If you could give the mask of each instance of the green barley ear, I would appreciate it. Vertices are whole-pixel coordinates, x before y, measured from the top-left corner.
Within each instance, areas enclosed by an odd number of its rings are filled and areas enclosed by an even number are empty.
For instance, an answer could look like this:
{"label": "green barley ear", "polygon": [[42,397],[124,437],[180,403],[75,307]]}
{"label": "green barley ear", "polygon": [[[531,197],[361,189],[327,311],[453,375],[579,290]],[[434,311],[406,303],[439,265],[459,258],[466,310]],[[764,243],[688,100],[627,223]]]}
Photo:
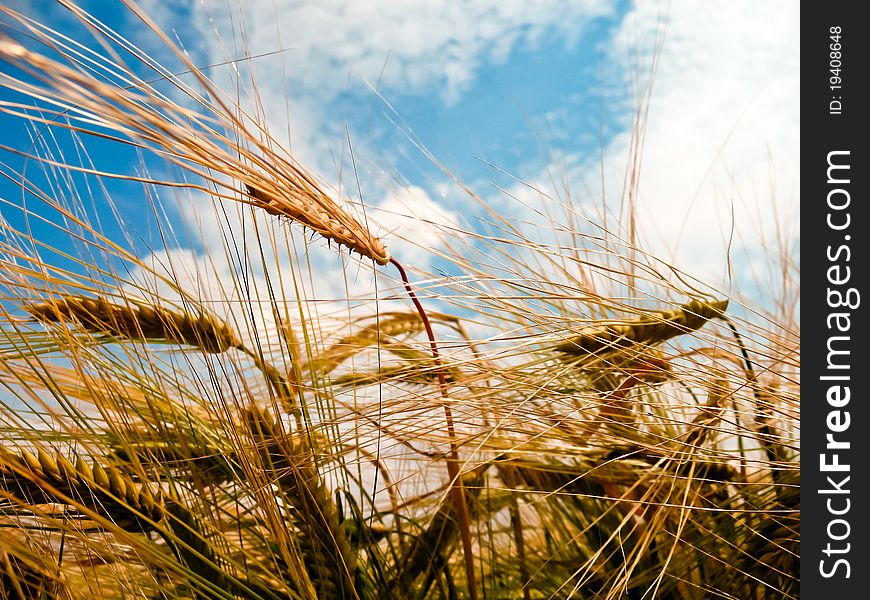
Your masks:
{"label": "green barley ear", "polygon": [[660,343],[677,336],[695,331],[712,319],[722,317],[728,307],[728,300],[707,302],[695,299],[675,309],[662,311],[656,315],[648,315],[621,323],[593,325],[584,328],[577,335],[555,347],[556,351],[566,354],[579,356],[596,355],[606,352],[624,349],[639,344],[652,345]]}
{"label": "green barley ear", "polygon": [[90,298],[72,295],[37,303],[25,305],[24,309],[37,320],[44,323],[74,323],[86,331],[122,339],[149,341],[162,341],[197,347],[206,353],[221,353],[231,348],[241,348],[242,344],[228,324],[214,316],[203,312],[198,315],[193,315],[143,303],[116,304],[103,297]]}

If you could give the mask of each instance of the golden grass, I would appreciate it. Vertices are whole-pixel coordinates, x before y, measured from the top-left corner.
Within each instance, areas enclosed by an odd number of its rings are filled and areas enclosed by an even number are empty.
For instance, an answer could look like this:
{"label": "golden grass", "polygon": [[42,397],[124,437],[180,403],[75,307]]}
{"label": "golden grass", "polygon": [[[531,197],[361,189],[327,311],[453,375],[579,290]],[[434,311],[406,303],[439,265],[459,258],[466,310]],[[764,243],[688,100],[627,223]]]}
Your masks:
{"label": "golden grass", "polygon": [[[502,236],[464,231],[441,256],[461,277],[421,273],[441,296],[423,299],[441,312],[427,311],[383,242],[331,198],[254,117],[226,98],[184,55],[177,56],[197,81],[198,92],[71,4],[104,46],[103,53],[66,54],[67,64],[2,37],[0,59],[35,78],[2,73],[0,84],[38,105],[3,101],[0,111],[36,125],[134,146],[146,157],[168,160],[187,174],[179,181],[129,173],[105,173],[57,158],[47,144],[24,152],[44,165],[48,186],[3,165],[3,175],[41,206],[8,204],[10,219],[0,222],[0,380],[7,391],[0,399],[0,523],[15,535],[0,544],[0,582],[13,596],[318,599],[589,598],[796,598],[799,584],[799,328],[785,305],[762,307],[702,284],[601,226],[565,228],[587,216],[565,199],[565,219],[544,228],[550,243],[539,242],[490,208]],[[205,256],[218,291],[208,296],[184,277],[168,252],[151,261],[108,236],[56,193],[52,182],[73,175],[143,181],[145,193],[161,186],[190,188],[296,222],[376,262],[396,264],[402,280],[378,274],[378,296],[328,304],[311,295],[306,251],[281,222],[254,223],[260,248],[237,242],[231,223],[223,233],[227,257]],[[159,73],[190,105],[174,101],[120,63],[117,49]],[[15,218],[37,219],[44,209],[61,238],[79,243],[80,255],[70,255],[64,240],[40,243]],[[67,49],[60,34],[2,8],[36,42]],[[394,307],[403,289],[410,293],[415,310]],[[341,325],[325,335],[325,314]],[[784,256],[784,285],[795,284]]]}
{"label": "golden grass", "polygon": [[[204,116],[183,108],[140,79],[126,80],[127,87],[107,83],[84,68],[76,69],[26,48],[9,37],[0,40],[0,57],[6,62],[34,75],[39,83],[3,76],[3,86],[32,96],[51,98],[51,104],[59,108],[37,115],[26,112],[23,107],[13,103],[2,107],[2,111],[37,123],[61,124],[55,117],[66,114],[70,119],[65,125],[72,130],[90,129],[103,135],[119,136],[153,151],[213,186],[190,184],[216,197],[247,202],[271,214],[298,222],[381,265],[389,262],[389,254],[382,243],[320,188],[312,176],[293,160],[274,151],[278,146],[263,129],[250,130],[245,124],[245,116],[233,113],[222,99],[223,95],[179,50],[178,54],[206,91],[201,95],[178,83],[179,92],[190,95],[207,112]],[[19,22],[21,26],[50,47],[56,43],[50,31],[45,31],[10,8],[0,7],[0,12]]]}

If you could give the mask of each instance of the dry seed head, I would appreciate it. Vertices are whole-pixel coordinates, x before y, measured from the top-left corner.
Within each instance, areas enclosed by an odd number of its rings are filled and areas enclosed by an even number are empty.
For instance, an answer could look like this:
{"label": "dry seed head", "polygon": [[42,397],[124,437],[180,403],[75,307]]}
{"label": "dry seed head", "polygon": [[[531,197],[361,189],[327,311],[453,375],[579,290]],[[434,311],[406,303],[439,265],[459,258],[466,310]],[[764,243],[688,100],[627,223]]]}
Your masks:
{"label": "dry seed head", "polygon": [[391,339],[401,335],[417,333],[423,330],[424,326],[417,312],[413,313],[398,313],[388,318],[384,318],[374,325],[367,326],[353,334],[342,338],[304,366],[304,370],[315,371],[325,374],[330,372],[341,363],[366,348],[376,344],[391,344]]}
{"label": "dry seed head", "polygon": [[[246,202],[277,216],[300,222],[317,233],[383,265],[391,259],[382,242],[325,193],[305,170],[276,151],[277,142],[273,139],[261,140],[266,130],[259,127],[251,131],[239,116],[233,113],[234,108],[221,101],[223,94],[185,57],[186,65],[211,98],[195,97],[206,114],[199,115],[183,108],[145,82],[131,78],[123,85],[95,76],[90,68],[72,68],[4,38],[0,40],[0,58],[38,77],[39,84],[9,76],[0,84],[40,101],[50,97],[57,107],[66,108],[73,120],[69,124],[58,121],[59,126],[107,128],[145,148],[150,149],[215,186],[195,186],[220,198],[239,198],[240,192],[248,196]],[[190,88],[170,78],[183,94],[192,95]],[[51,35],[33,31],[50,43],[54,41]],[[40,123],[45,117],[36,113],[28,118]],[[7,14],[26,23],[26,19],[9,10]],[[109,64],[123,74],[124,66]],[[14,112],[0,106],[0,112]],[[116,75],[110,67],[107,72]]]}
{"label": "dry seed head", "polygon": [[588,355],[626,348],[635,344],[657,344],[682,334],[697,330],[709,320],[723,316],[728,305],[728,300],[709,302],[695,299],[675,309],[662,311],[657,315],[646,316],[623,323],[615,324],[591,325],[582,329],[575,337],[555,347],[556,351],[571,355]]}
{"label": "dry seed head", "polygon": [[272,215],[300,222],[327,239],[332,240],[382,265],[389,263],[390,256],[382,241],[340,207],[328,196],[309,180],[309,185],[296,190],[285,190],[283,194],[271,194],[246,183],[246,192],[254,200],[253,204]]}
{"label": "dry seed head", "polygon": [[164,340],[197,347],[208,353],[220,353],[234,347],[241,347],[241,343],[231,328],[217,317],[203,313],[197,316],[140,303],[125,305],[114,304],[104,297],[89,298],[78,296],[67,296],[40,303],[25,305],[24,309],[38,321],[56,323],[73,322],[90,332],[134,340]]}
{"label": "dry seed head", "polygon": [[83,506],[106,517],[124,527],[139,530],[150,525],[142,520],[141,514],[155,523],[163,518],[163,506],[145,486],[134,483],[129,477],[113,469],[108,471],[95,462],[92,469],[81,457],[76,457],[76,466],[69,460],[58,453],[53,456],[40,447],[35,453],[22,449],[16,453],[0,445],[0,487],[27,502],[38,504],[53,502]]}

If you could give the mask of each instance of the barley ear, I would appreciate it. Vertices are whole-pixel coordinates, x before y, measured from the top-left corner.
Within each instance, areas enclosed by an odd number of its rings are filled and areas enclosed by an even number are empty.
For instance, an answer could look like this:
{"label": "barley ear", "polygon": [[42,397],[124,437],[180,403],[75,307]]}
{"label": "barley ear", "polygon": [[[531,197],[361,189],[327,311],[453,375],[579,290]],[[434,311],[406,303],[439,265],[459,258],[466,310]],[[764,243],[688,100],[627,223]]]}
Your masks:
{"label": "barley ear", "polygon": [[164,519],[163,504],[142,484],[134,483],[130,477],[113,469],[106,469],[97,463],[90,467],[82,458],[77,458],[75,467],[71,461],[59,454],[52,455],[42,448],[38,448],[35,453],[23,449],[15,452],[0,445],[0,488],[19,500],[28,504],[61,503],[90,512],[124,529],[132,531],[147,531],[155,529],[156,523]]}
{"label": "barley ear", "polygon": [[241,348],[242,344],[230,326],[215,316],[202,312],[199,316],[138,302],[131,302],[127,304],[116,304],[101,296],[93,298],[71,295],[36,303],[24,305],[24,309],[38,321],[45,323],[75,323],[88,332],[123,339],[171,342],[196,347],[207,353],[221,353],[231,348]]}
{"label": "barley ear", "polygon": [[310,228],[328,240],[334,241],[361,255],[371,259],[380,265],[386,265],[390,260],[390,255],[381,240],[340,207],[307,176],[304,180],[294,181],[295,186],[282,186],[282,190],[267,191],[265,187],[255,187],[246,183],[245,188],[248,196],[253,200],[252,204],[275,216],[282,217],[298,222]]}
{"label": "barley ear", "polygon": [[581,356],[594,355],[620,350],[640,344],[651,345],[657,344],[686,333],[698,330],[709,320],[722,317],[728,307],[728,300],[709,302],[694,299],[677,308],[616,324],[595,324],[585,327],[574,337],[558,345],[553,349],[564,354]]}

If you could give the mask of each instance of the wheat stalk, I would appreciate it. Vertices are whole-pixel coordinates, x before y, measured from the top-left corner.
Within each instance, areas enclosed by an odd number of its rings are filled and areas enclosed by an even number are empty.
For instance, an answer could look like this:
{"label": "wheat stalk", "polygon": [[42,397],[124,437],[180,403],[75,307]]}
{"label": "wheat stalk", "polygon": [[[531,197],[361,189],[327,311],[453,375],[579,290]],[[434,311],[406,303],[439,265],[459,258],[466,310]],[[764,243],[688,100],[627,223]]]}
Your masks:
{"label": "wheat stalk", "polygon": [[44,302],[24,305],[24,309],[39,321],[46,323],[75,323],[88,332],[131,340],[164,341],[197,347],[207,353],[221,353],[231,348],[242,348],[242,343],[228,325],[213,315],[203,312],[197,316],[132,301],[124,305],[116,304],[103,297],[90,298],[81,296],[66,296]]}

